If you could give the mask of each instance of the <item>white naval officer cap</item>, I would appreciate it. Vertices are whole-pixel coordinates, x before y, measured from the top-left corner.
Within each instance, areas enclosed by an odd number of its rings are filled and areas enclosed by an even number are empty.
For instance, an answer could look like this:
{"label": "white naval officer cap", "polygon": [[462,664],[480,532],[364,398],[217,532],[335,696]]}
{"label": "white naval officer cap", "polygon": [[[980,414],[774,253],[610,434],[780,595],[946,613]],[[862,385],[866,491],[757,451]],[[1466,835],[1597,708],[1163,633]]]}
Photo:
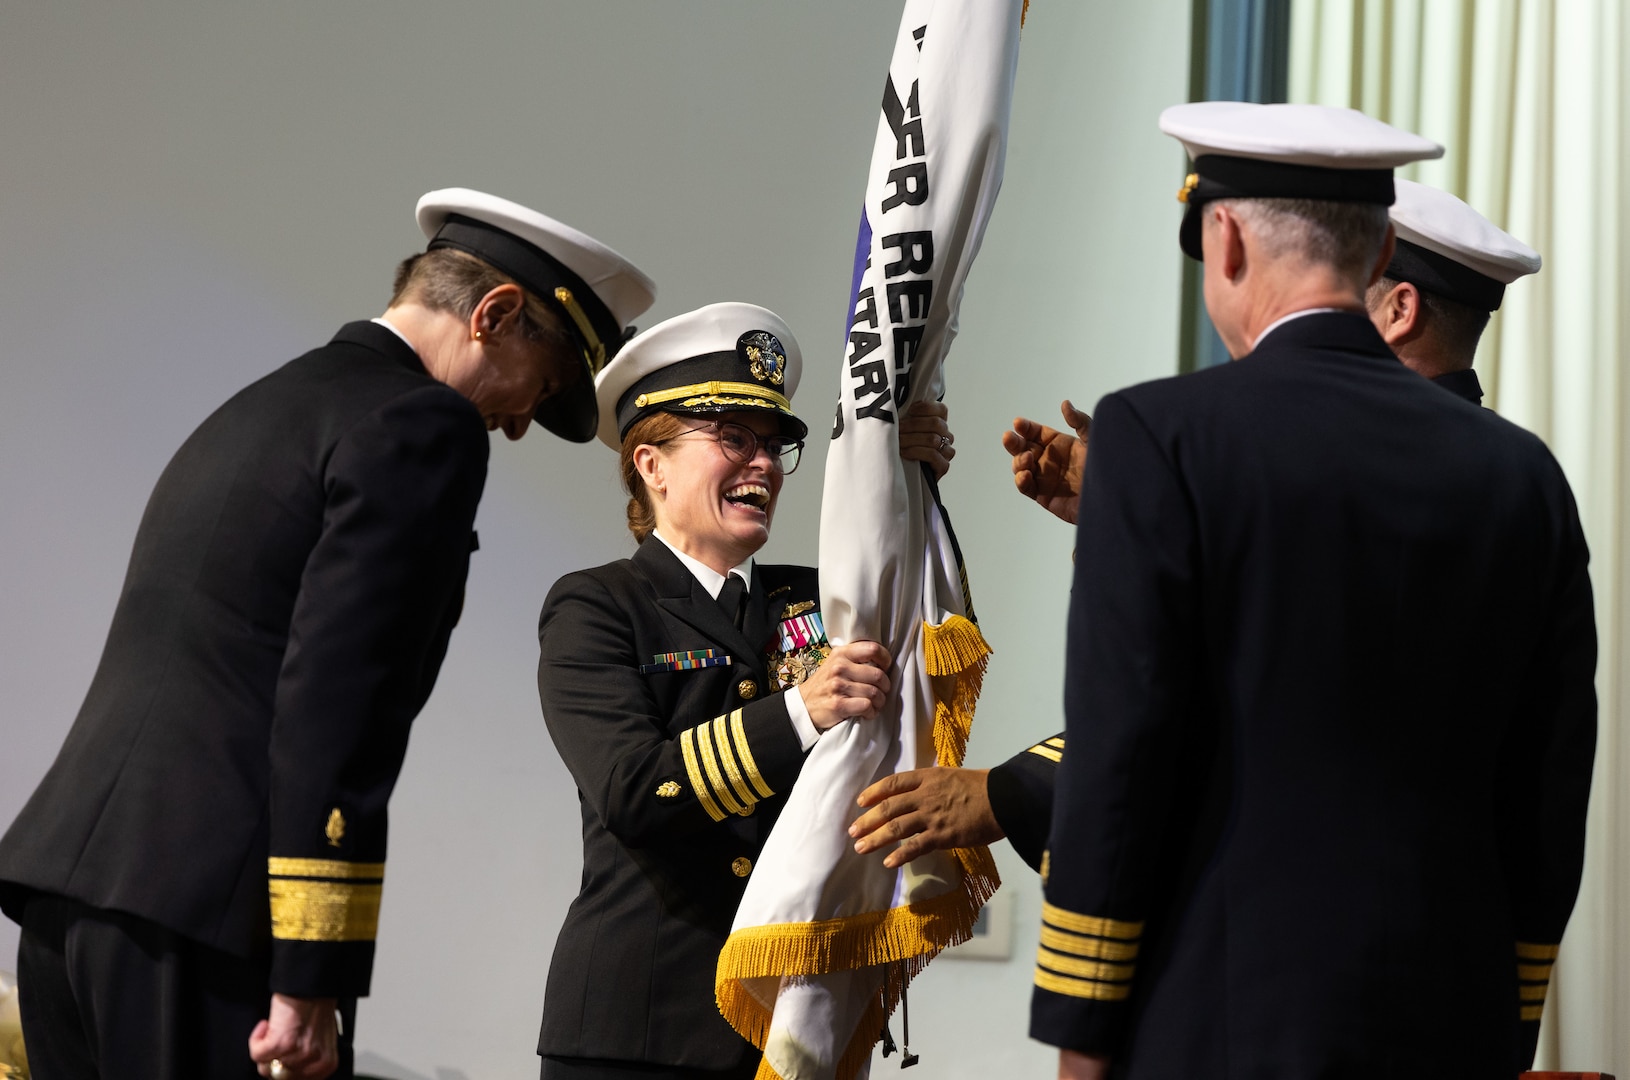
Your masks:
{"label": "white naval officer cap", "polygon": [[1395,180],[1397,198],[1389,213],[1397,234],[1397,247],[1385,276],[1482,311],[1491,312],[1500,307],[1506,286],[1520,277],[1537,272],[1543,263],[1537,252],[1501,229],[1453,194],[1405,179]]}
{"label": "white naval officer cap", "polygon": [[791,400],[801,376],[801,351],[786,322],[769,309],[746,303],[728,302],[709,305],[661,322],[636,335],[598,376],[596,385],[599,407],[599,439],[616,450],[621,448],[623,436],[643,416],[660,411],[700,415],[745,411],[764,411],[776,417],[785,435],[798,439],[805,438],[809,427],[792,412]]}
{"label": "white naval officer cap", "polygon": [[520,204],[468,188],[447,188],[426,193],[418,202],[416,214],[420,228],[430,240],[427,250],[450,248],[473,255],[507,275],[548,306],[556,310],[576,342],[584,364],[584,377],[540,404],[533,417],[542,427],[571,442],[587,442],[594,437],[598,418],[593,381],[624,343],[632,321],[655,302],[655,286],[651,279],[620,254],[586,234]]}
{"label": "white naval officer cap", "polygon": [[1435,142],[1394,127],[1355,110],[1317,105],[1211,101],[1182,104],[1165,109],[1158,120],[1161,131],[1179,140],[1195,164],[1177,198],[1188,206],[1180,230],[1180,246],[1191,258],[1201,259],[1201,207],[1208,201],[1229,198],[1289,198],[1390,205],[1394,202],[1393,171],[1397,166],[1442,156],[1444,148]]}

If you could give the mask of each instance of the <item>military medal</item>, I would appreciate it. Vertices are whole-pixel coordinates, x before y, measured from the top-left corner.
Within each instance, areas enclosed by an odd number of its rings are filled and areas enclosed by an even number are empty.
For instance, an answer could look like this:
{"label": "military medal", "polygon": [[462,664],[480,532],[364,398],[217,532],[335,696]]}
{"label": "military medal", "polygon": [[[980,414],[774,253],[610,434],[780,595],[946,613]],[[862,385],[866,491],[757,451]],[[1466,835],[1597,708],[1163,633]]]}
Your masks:
{"label": "military medal", "polygon": [[826,658],[830,650],[820,613],[814,610],[815,604],[811,600],[788,605],[783,613],[790,616],[780,620],[778,630],[778,651],[772,652],[769,658],[769,666],[782,690],[802,683]]}

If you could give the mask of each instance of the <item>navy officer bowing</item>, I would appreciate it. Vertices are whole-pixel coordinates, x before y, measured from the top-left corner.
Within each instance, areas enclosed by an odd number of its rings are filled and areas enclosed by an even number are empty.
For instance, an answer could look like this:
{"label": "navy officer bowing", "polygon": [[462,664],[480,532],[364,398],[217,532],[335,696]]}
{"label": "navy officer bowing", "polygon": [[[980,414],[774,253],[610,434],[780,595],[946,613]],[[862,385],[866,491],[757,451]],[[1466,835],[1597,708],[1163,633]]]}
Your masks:
{"label": "navy officer bowing", "polygon": [[574,442],[592,438],[597,420],[592,380],[654,297],[651,281],[605,245],[534,210],[478,192],[452,188],[425,195],[416,211],[429,248],[402,263],[384,316],[345,325],[332,340],[245,388],[201,424],[166,466],[147,504],[103,654],[83,706],[55,762],[0,844],[0,906],[23,926],[19,957],[24,1033],[37,1078],[321,1077],[348,1073],[355,998],[368,992],[386,861],[387,806],[414,719],[431,691],[461,607],[492,429],[518,440],[534,421]]}
{"label": "navy officer bowing", "polygon": [[1595,639],[1586,549],[1570,491],[1558,465],[1538,439],[1401,366],[1365,312],[1364,294],[1390,264],[1392,167],[1438,154],[1437,146],[1346,109],[1209,102],[1170,108],[1160,122],[1195,158],[1179,240],[1203,265],[1206,307],[1235,362],[1110,394],[1095,409],[1082,487],[1066,656],[1067,749],[1059,762],[1030,1033],[1062,1049],[1060,1075],[1138,1078],[1515,1076],[1532,1055],[1529,1030],[1578,887],[1595,723]]}
{"label": "navy officer bowing", "polygon": [[[638,544],[632,557],[564,576],[551,590],[540,618],[539,693],[547,727],[578,788],[584,849],[582,884],[561,929],[550,968],[539,1049],[544,1080],[751,1078],[760,1053],[722,1020],[713,997],[716,962],[755,862],[808,753],[824,732],[849,718],[874,718],[890,686],[891,659],[877,642],[830,646],[823,631],[815,569],[755,562],[768,539],[784,481],[798,465],[807,427],[791,408],[802,365],[797,342],[779,316],[755,305],[725,302],[680,315],[638,335],[599,378],[600,437],[619,452],[629,528]],[[901,420],[901,453],[943,473],[953,453],[943,405],[925,404]]]}

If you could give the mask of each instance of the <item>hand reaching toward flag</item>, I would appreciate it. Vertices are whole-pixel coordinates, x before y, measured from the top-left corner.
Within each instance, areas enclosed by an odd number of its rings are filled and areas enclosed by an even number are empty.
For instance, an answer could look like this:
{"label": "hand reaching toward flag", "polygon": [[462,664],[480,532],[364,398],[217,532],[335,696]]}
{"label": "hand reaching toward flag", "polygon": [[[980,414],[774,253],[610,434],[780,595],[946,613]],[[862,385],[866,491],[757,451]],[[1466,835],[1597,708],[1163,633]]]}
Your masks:
{"label": "hand reaching toward flag", "polygon": [[1053,515],[1070,524],[1075,524],[1091,419],[1066,399],[1061,404],[1061,413],[1065,423],[1076,432],[1074,436],[1022,417],[1014,419],[1013,428],[1002,436],[1003,447],[1012,455],[1015,484],[1020,493],[1033,500]]}
{"label": "hand reaching toward flag", "polygon": [[994,815],[986,789],[989,770],[933,767],[891,774],[866,788],[858,797],[858,805],[868,810],[848,828],[858,853],[864,854],[898,842],[898,846],[883,859],[886,866],[896,868],[927,852],[992,844],[1005,836]]}

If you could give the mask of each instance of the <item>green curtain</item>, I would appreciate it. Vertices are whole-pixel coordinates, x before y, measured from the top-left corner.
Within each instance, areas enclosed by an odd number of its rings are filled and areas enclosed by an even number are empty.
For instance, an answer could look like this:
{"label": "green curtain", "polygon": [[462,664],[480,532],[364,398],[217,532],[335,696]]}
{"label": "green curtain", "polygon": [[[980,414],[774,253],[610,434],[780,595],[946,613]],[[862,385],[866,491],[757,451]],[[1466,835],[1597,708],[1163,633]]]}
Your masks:
{"label": "green curtain", "polygon": [[1449,190],[1539,251],[1545,260],[1541,273],[1514,284],[1484,338],[1476,363],[1493,409],[1546,439],[1571,481],[1590,541],[1599,635],[1600,732],[1589,825],[1585,882],[1564,942],[1545,1013],[1539,1067],[1630,1073],[1630,771],[1630,587],[1625,556],[1630,531],[1630,451],[1625,434],[1630,418],[1630,239],[1624,202],[1630,195],[1630,100],[1630,16],[1621,0],[1292,0],[1289,100],[1352,107],[1445,144],[1445,157],[1402,170],[1402,175]]}

